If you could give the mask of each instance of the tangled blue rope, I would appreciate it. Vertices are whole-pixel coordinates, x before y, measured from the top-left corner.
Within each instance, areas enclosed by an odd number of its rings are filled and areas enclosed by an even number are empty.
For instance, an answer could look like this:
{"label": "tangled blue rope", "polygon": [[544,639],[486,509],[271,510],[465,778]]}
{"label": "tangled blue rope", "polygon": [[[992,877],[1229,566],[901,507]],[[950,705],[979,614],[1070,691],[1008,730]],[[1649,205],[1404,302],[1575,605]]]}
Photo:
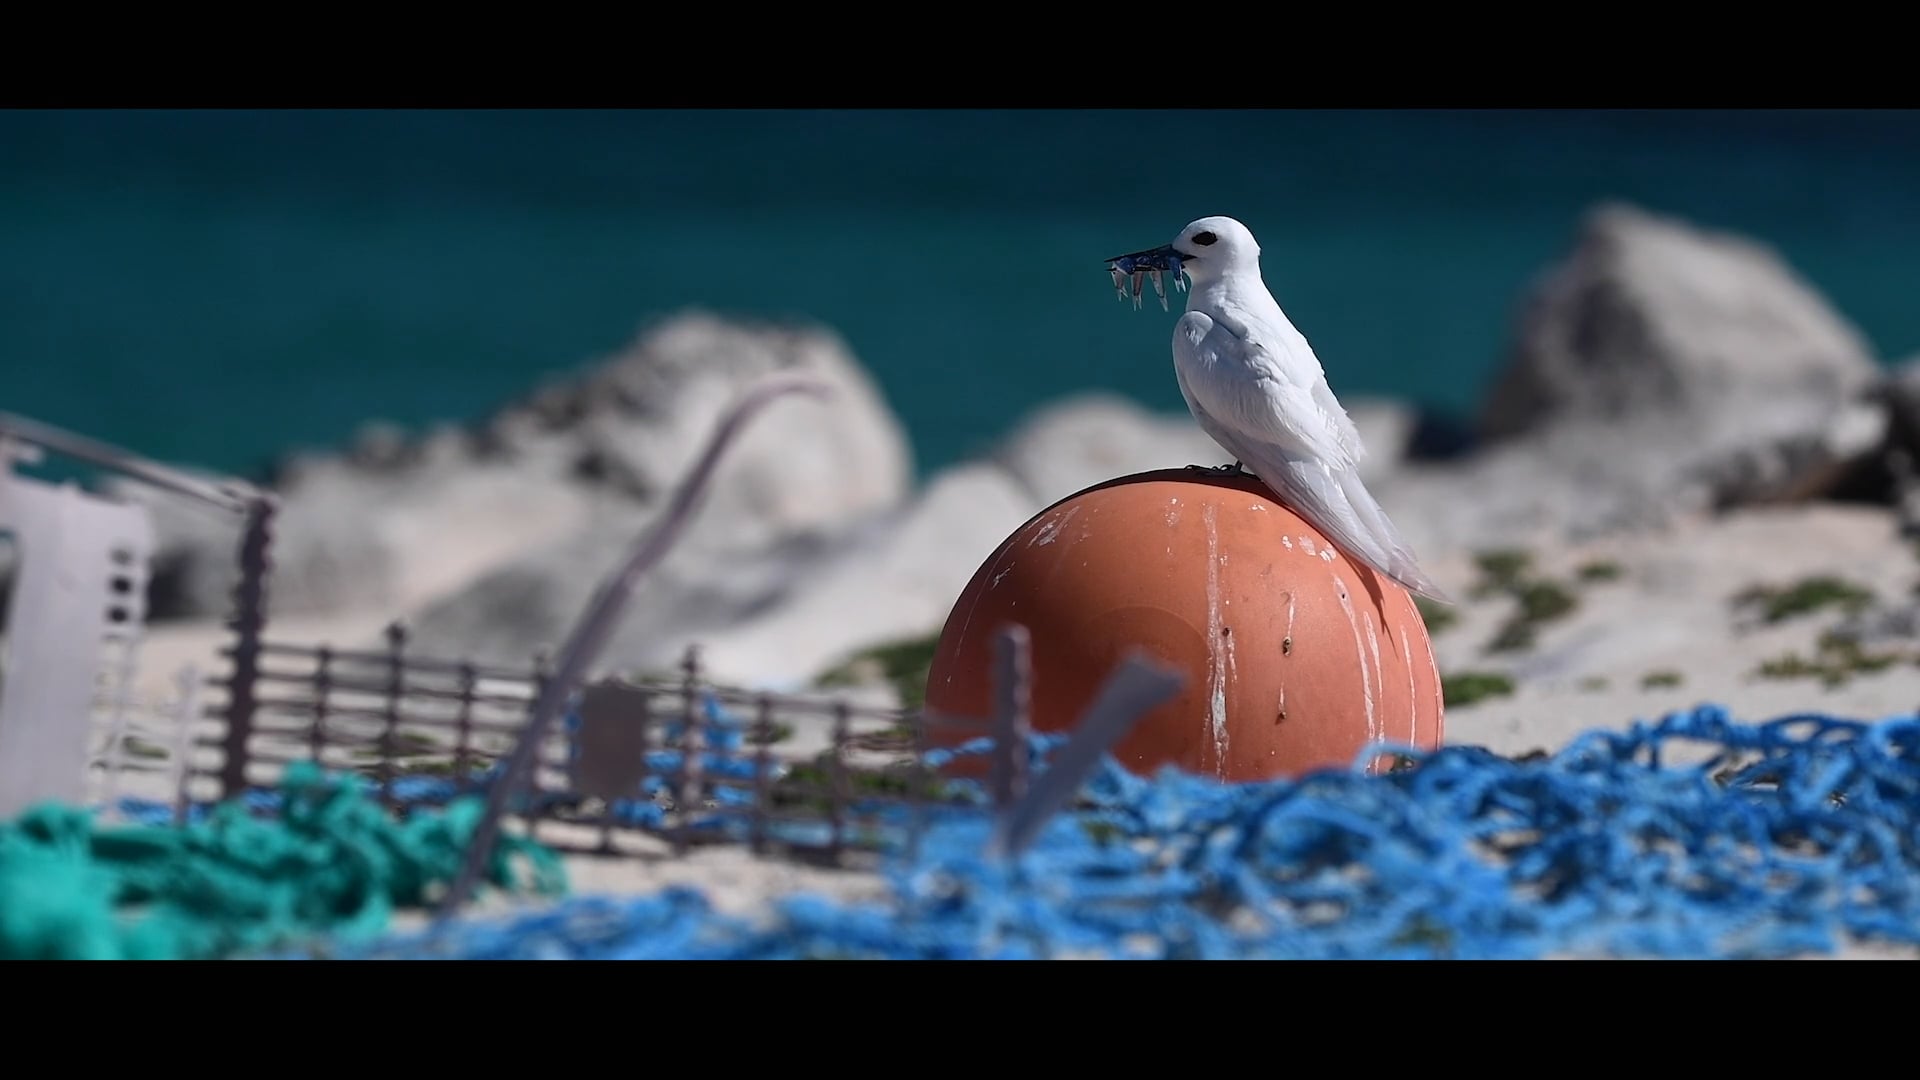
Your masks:
{"label": "tangled blue rope", "polygon": [[[699,892],[678,888],[639,898],[586,897],[510,920],[459,924],[436,933],[387,940],[356,955],[401,958],[1039,958],[1081,955],[1168,958],[1520,958],[1579,953],[1683,958],[1764,957],[1834,949],[1846,936],[1920,945],[1920,721],[1908,716],[1872,724],[1807,714],[1749,726],[1710,705],[1618,732],[1590,732],[1551,757],[1520,761],[1459,745],[1424,754],[1402,747],[1413,767],[1382,776],[1333,769],[1295,781],[1229,785],[1169,771],[1147,780],[1106,762],[1086,786],[1081,806],[1052,820],[1025,856],[1007,865],[982,858],[991,823],[983,810],[960,807],[933,814],[915,860],[896,858],[888,870],[885,902],[847,905],[807,894],[778,901],[769,922],[719,914]],[[1673,761],[1686,743],[1701,745],[1706,760]]]}

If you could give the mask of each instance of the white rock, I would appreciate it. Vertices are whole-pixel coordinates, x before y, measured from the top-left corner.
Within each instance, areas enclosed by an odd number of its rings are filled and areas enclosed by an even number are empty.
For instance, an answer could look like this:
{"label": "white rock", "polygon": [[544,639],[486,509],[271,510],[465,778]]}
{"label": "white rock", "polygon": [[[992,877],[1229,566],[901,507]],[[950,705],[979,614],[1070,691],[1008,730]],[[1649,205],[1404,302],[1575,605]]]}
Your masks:
{"label": "white rock", "polygon": [[1156,414],[1121,396],[1102,392],[1071,397],[1051,404],[1028,415],[995,451],[992,458],[1046,505],[1104,481],[1136,473],[1195,464],[1209,466],[1226,464],[1225,451],[1203,433],[1188,414]]}
{"label": "white rock", "polygon": [[1508,547],[1546,540],[1557,542],[1680,525],[1700,515],[1736,506],[1808,498],[1880,445],[1887,421],[1885,407],[1870,398],[1880,376],[1861,335],[1764,245],[1613,205],[1590,215],[1575,251],[1543,277],[1523,311],[1509,363],[1483,407],[1481,427],[1492,440],[1475,454],[1444,467],[1407,467],[1388,476],[1375,493],[1418,552],[1429,557],[1468,547]]}
{"label": "white rock", "polygon": [[836,554],[776,606],[738,626],[704,639],[703,656],[715,675],[755,686],[798,686],[850,654],[866,646],[938,631],[970,578],[1001,543],[1043,508],[1043,504],[1002,469],[984,463],[954,467],[937,475],[920,498],[894,520],[879,525]]}
{"label": "white rock", "polygon": [[1874,383],[1878,374],[1865,339],[1769,247],[1746,238],[1707,230],[1623,205],[1605,205],[1588,216],[1576,249],[1540,281],[1524,309],[1512,357],[1482,410],[1482,432],[1491,437],[1508,436],[1577,419],[1604,422],[1659,413],[1704,444],[1798,434],[1824,425],[1833,411]]}
{"label": "white rock", "polygon": [[[385,603],[397,613],[444,596],[468,582],[581,532],[596,514],[657,506],[702,449],[719,416],[755,379],[773,372],[804,371],[833,387],[833,399],[781,398],[760,413],[726,454],[702,512],[737,545],[763,546],[897,506],[910,490],[911,462],[905,435],[870,379],[835,335],[823,330],[740,326],[697,313],[664,322],[624,353],[576,378],[553,383],[487,421],[474,438],[438,428],[414,445],[401,447],[376,424],[347,455],[299,455],[281,477],[282,512],[276,524],[270,604],[280,614],[319,613]],[[182,510],[161,515],[161,588],[174,594],[166,614],[224,613],[233,587],[237,524]],[[590,579],[605,568],[589,561],[575,570]]]}
{"label": "white rock", "polygon": [[[593,672],[655,674],[673,672],[687,643],[705,639],[770,607],[814,575],[828,554],[846,542],[846,532],[796,533],[774,542],[741,533],[730,518],[702,511],[663,561],[641,578]],[[451,595],[406,613],[415,648],[423,654],[505,664],[526,663],[537,651],[554,655],[565,643],[598,588],[656,523],[658,511],[606,506],[594,515],[586,527],[489,570]]]}

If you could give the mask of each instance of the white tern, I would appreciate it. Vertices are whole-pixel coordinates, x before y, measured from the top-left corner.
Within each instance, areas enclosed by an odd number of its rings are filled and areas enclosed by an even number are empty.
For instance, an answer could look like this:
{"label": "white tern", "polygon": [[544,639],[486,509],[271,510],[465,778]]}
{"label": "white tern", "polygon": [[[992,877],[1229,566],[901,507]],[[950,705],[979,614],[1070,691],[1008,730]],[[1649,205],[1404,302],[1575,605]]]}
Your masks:
{"label": "white tern", "polygon": [[1106,260],[1123,299],[1130,278],[1136,309],[1140,303],[1142,277],[1150,277],[1165,307],[1164,274],[1171,273],[1177,288],[1191,282],[1186,309],[1171,335],[1174,369],[1184,399],[1202,430],[1236,459],[1227,472],[1247,468],[1288,505],[1346,554],[1416,593],[1444,602],[1451,602],[1429,578],[1357,473],[1365,452],[1355,425],[1332,393],[1318,357],[1275,300],[1261,277],[1258,242],[1244,225],[1231,217],[1209,216],[1188,223],[1171,244]]}

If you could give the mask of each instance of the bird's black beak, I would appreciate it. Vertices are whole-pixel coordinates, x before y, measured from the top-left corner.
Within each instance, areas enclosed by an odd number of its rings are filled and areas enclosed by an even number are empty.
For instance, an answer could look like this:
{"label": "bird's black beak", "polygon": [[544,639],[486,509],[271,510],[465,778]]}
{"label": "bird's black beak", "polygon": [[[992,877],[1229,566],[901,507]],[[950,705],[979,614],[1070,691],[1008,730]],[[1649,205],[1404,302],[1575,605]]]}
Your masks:
{"label": "bird's black beak", "polygon": [[1169,244],[1158,247],[1113,257],[1105,260],[1109,268],[1124,274],[1131,274],[1136,271],[1158,271],[1178,273],[1186,257]]}

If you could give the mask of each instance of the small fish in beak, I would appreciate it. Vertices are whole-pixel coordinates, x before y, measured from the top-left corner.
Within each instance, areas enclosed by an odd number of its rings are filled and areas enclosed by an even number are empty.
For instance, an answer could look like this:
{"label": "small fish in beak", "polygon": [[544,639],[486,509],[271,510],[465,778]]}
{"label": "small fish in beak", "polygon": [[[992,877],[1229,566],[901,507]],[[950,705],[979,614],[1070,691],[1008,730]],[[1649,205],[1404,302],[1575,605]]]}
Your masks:
{"label": "small fish in beak", "polygon": [[1176,289],[1185,289],[1181,254],[1169,244],[1156,248],[1114,257],[1106,260],[1119,298],[1123,300],[1127,297],[1129,282],[1136,310],[1140,307],[1143,281],[1150,277],[1164,310],[1169,310],[1163,275],[1171,272]]}

